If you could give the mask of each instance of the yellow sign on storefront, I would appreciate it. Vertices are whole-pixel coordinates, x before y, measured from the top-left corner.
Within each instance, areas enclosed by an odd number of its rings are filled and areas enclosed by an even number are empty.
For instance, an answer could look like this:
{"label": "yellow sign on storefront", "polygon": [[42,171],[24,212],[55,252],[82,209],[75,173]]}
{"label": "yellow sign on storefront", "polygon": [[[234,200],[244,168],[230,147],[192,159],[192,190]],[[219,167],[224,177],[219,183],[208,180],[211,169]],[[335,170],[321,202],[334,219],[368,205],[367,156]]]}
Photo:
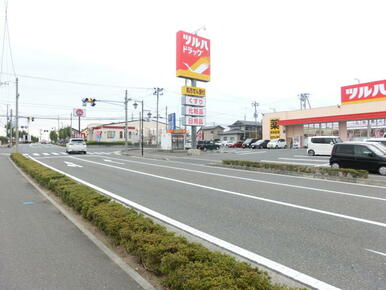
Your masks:
{"label": "yellow sign on storefront", "polygon": [[279,123],[278,125],[279,119],[277,118],[273,119],[270,119],[270,137],[271,141],[273,139],[280,138],[280,130]]}

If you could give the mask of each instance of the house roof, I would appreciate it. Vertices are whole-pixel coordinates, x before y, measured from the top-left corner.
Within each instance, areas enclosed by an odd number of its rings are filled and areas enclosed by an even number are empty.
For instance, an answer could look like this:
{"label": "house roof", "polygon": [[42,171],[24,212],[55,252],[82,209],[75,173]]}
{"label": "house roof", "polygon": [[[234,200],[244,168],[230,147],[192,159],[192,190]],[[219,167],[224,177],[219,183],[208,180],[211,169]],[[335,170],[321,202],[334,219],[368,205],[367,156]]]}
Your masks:
{"label": "house roof", "polygon": [[210,130],[218,128],[225,129],[225,128],[219,125],[215,126],[209,126],[201,127],[201,130]]}
{"label": "house roof", "polygon": [[237,120],[236,122],[231,125],[229,125],[229,127],[233,127],[243,125],[255,126],[258,125],[258,126],[261,125],[260,122],[251,121]]}

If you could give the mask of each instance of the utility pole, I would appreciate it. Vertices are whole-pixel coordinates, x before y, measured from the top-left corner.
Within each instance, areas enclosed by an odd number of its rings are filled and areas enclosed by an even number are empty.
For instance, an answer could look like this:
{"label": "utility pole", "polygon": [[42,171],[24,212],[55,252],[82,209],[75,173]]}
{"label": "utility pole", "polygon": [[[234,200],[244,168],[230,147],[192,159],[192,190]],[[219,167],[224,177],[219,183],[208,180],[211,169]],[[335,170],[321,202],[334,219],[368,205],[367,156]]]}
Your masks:
{"label": "utility pole", "polygon": [[72,138],[72,113],[71,111],[70,118],[70,138]]}
{"label": "utility pole", "polygon": [[166,127],[165,131],[165,133],[168,128],[168,108],[166,105],[165,112],[165,127],[166,125],[165,129]]}
{"label": "utility pole", "polygon": [[[197,147],[197,138],[196,134],[197,126],[191,126],[191,139],[192,149],[196,149]],[[191,79],[191,85],[192,87],[196,87],[197,81],[193,79]]]}
{"label": "utility pole", "polygon": [[[6,122],[6,136],[8,139],[9,125],[9,106],[7,103],[6,107],[7,105],[7,109]],[[8,140],[8,145],[9,143],[9,138]]]}
{"label": "utility pole", "polygon": [[18,123],[18,103],[19,99],[18,84],[18,79],[16,76],[16,117],[15,115],[16,121],[15,127],[16,131],[15,138],[16,138],[15,142],[16,146],[15,151],[16,149],[16,153],[18,153],[19,134],[18,129],[19,124]]}
{"label": "utility pole", "polygon": [[144,109],[144,102],[142,99],[141,104],[141,133],[141,154],[143,158],[144,152],[144,123],[143,119]]}
{"label": "utility pole", "polygon": [[258,118],[257,108],[259,105],[259,103],[255,101],[256,102],[254,102],[251,104],[253,108],[254,106],[254,116],[256,128],[256,138],[258,138],[258,131],[257,116]]}
{"label": "utility pole", "polygon": [[125,143],[125,149],[127,153],[128,151],[128,118],[128,93],[126,89],[125,92],[125,97],[124,101],[125,109],[125,127],[124,131]]}
{"label": "utility pole", "polygon": [[163,95],[163,88],[157,88],[159,87],[155,88],[154,89],[154,93],[152,94],[157,96],[156,111],[156,144],[156,148],[158,148],[159,136],[159,128],[158,130],[159,122],[159,95]]}

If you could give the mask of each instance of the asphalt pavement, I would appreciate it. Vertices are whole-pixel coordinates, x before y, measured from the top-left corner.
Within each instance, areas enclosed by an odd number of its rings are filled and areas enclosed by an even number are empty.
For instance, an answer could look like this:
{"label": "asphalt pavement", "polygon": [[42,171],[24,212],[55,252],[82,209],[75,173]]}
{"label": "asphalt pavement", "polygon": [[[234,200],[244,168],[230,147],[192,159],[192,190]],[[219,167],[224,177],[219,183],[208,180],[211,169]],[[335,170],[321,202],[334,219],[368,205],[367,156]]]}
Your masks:
{"label": "asphalt pavement", "polygon": [[144,289],[104,253],[55,207],[25,179],[11,163],[4,153],[0,158],[0,248],[0,289]]}
{"label": "asphalt pavement", "polygon": [[[324,180],[305,177],[246,171],[208,166],[208,163],[219,162],[226,155],[233,159],[242,153],[217,153],[211,152],[196,156],[188,156],[184,154],[165,154],[145,150],[146,159],[135,156],[123,156],[113,150],[104,152],[102,147],[96,155],[91,149],[87,155],[53,155],[59,153],[55,147],[34,157],[31,150],[26,155],[99,188],[142,206],[162,215],[252,253],[256,254],[332,286],[344,289],[386,289],[386,187]],[[274,155],[278,158],[295,158],[308,159],[298,150],[273,150],[268,153]],[[273,158],[269,155],[256,157],[264,154],[245,150],[241,158]]]}

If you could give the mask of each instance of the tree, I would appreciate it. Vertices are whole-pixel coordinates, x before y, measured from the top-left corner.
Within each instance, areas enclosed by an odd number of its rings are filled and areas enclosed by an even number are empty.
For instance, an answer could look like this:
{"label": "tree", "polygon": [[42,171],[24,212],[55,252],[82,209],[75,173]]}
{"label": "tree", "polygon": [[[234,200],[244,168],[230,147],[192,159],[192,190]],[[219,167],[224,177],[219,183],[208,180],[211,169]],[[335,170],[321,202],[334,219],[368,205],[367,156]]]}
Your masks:
{"label": "tree", "polygon": [[57,135],[56,131],[51,131],[49,136],[50,136],[51,141],[55,142],[56,143],[58,139],[58,135]]}
{"label": "tree", "polygon": [[66,127],[59,130],[59,140],[64,140],[71,137],[71,127]]}

